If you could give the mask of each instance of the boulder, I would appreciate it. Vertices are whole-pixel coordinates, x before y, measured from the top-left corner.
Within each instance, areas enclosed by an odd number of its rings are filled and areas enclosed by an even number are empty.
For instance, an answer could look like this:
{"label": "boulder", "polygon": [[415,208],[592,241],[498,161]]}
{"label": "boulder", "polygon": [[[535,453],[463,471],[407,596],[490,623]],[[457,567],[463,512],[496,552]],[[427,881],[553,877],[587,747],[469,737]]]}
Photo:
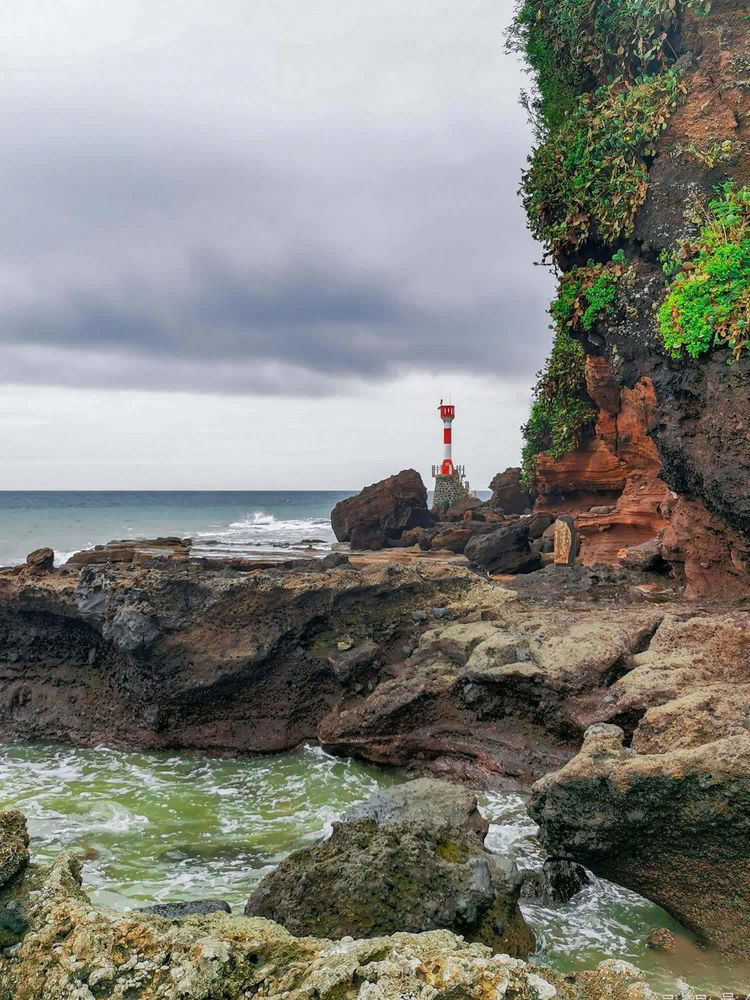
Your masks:
{"label": "boulder", "polygon": [[538,568],[541,564],[538,553],[532,552],[529,547],[529,531],[527,522],[517,522],[500,527],[487,534],[476,535],[469,540],[464,549],[465,554],[473,565],[493,573],[510,573],[529,572]]}
{"label": "boulder", "polygon": [[450,521],[461,521],[467,513],[476,511],[484,506],[482,502],[477,497],[469,496],[464,499],[458,501],[447,510],[444,515],[444,519]]}
{"label": "boulder", "polygon": [[427,492],[420,475],[411,468],[367,487],[355,496],[339,502],[331,512],[331,522],[337,541],[349,541],[353,549],[383,549],[388,538],[400,538],[403,532],[419,527],[428,528],[432,523],[432,516],[427,507]]}
{"label": "boulder", "polygon": [[661,537],[656,537],[642,543],[625,549],[619,557],[620,565],[626,568],[644,571],[655,570],[667,570],[667,565],[663,558]]}
{"label": "boulder", "polygon": [[26,563],[32,570],[45,571],[53,570],[54,564],[54,551],[48,547],[41,547],[30,552],[26,558]]}
{"label": "boulder", "polygon": [[549,513],[545,511],[539,511],[532,514],[527,522],[529,537],[530,540],[535,540],[543,537],[545,532],[554,525],[555,518]]}
{"label": "boulder", "polygon": [[565,903],[569,901],[591,882],[582,865],[566,860],[548,859],[540,871],[531,871],[522,873],[523,879],[520,894],[521,898],[546,906]]}
{"label": "boulder", "polygon": [[540,827],[541,842],[551,853],[579,861],[598,875],[632,889],[659,904],[695,934],[700,944],[712,946],[729,956],[747,959],[750,930],[750,733],[746,731],[709,743],[661,754],[640,754],[623,745],[624,733],[617,725],[597,724],[587,730],[581,752],[561,770],[545,777],[534,785],[528,810]]}
{"label": "boulder", "polygon": [[463,788],[433,779],[421,779],[382,793],[335,825],[331,839],[293,853],[252,892],[245,909],[246,915],[271,918],[299,937],[310,935],[372,937],[401,930],[413,933],[446,928],[503,953],[526,957],[534,948],[534,937],[518,909],[519,878],[514,866],[488,851],[483,844],[487,825],[478,812],[475,797]]}
{"label": "boulder", "polygon": [[462,521],[456,524],[446,523],[441,524],[437,533],[432,537],[431,546],[434,550],[444,549],[459,553],[464,552],[466,545],[471,538],[478,535],[488,534],[497,529],[495,525],[488,525],[478,521]]}
{"label": "boulder", "polygon": [[427,528],[417,527],[403,532],[401,537],[406,547],[411,547],[417,545],[425,552],[431,548],[432,539],[436,533],[436,528]]}
{"label": "boulder", "polygon": [[521,483],[521,469],[511,467],[496,475],[488,486],[492,491],[492,496],[488,505],[493,508],[501,508],[505,514],[524,514],[532,505],[532,499],[530,493]]}

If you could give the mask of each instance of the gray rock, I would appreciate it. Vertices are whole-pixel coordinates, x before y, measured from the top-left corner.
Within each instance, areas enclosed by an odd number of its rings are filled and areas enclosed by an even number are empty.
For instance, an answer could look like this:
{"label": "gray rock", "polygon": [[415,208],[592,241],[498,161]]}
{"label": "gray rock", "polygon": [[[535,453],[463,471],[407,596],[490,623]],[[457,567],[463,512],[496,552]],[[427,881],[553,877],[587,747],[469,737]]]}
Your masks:
{"label": "gray rock", "polygon": [[644,571],[663,569],[668,569],[667,565],[662,556],[662,542],[660,537],[655,537],[638,545],[629,547],[619,559],[620,565],[626,568]]}
{"label": "gray rock", "polygon": [[495,951],[525,957],[534,947],[534,936],[524,921],[517,904],[520,882],[516,868],[485,849],[483,842],[487,824],[478,811],[475,796],[463,788],[433,779],[422,779],[384,791],[335,824],[331,839],[292,854],[252,892],[245,909],[246,915],[266,917],[284,925],[296,937],[313,933],[334,938],[345,936],[372,937],[392,930],[419,932],[444,928],[462,934],[466,939],[487,944]]}
{"label": "gray rock", "polygon": [[553,526],[555,518],[550,514],[543,511],[532,513],[527,522],[529,539],[534,540],[542,538],[547,529]]}

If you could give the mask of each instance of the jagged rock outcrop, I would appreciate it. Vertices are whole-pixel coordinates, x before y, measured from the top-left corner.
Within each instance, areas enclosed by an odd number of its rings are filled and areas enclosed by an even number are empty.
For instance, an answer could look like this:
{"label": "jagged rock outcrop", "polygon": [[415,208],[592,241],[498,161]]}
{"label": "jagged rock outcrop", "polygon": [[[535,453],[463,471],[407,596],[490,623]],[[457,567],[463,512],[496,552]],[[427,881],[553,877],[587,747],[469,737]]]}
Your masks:
{"label": "jagged rock outcrop", "polygon": [[389,539],[399,539],[402,533],[411,529],[431,527],[432,517],[427,507],[427,492],[420,475],[412,468],[365,488],[359,494],[339,502],[331,512],[331,521],[334,532],[339,542],[349,541],[353,549],[381,549]]}
{"label": "jagged rock outcrop", "polygon": [[515,593],[479,582],[465,599],[448,606],[456,621],[436,623],[423,632],[413,652],[365,698],[333,710],[321,723],[317,734],[323,746],[332,751],[355,755],[377,763],[418,765],[438,775],[449,774],[475,784],[527,784],[571,757],[589,724],[610,717],[610,686],[633,666],[637,652],[645,646],[665,615],[662,611],[640,608],[601,609],[595,614],[560,613],[561,577],[556,577],[549,610],[515,601]]}
{"label": "jagged rock outcrop", "polygon": [[[172,920],[136,913],[120,913],[94,908],[81,887],[79,863],[63,855],[48,869],[32,867],[15,890],[29,898],[28,882],[34,885],[33,899],[18,948],[0,953],[0,997],[16,1000],[89,1000],[93,997],[115,1000],[243,1000],[249,996],[280,1000],[400,1000],[452,1000],[509,996],[522,1000],[656,1000],[641,972],[626,962],[606,961],[595,970],[563,975],[504,955],[493,955],[485,945],[470,944],[443,930],[420,934],[399,933],[365,940],[298,938],[266,919],[229,916],[223,913]],[[0,904],[10,901],[0,888]]]}
{"label": "jagged rock outcrop", "polygon": [[296,935],[372,937],[403,930],[411,933],[446,928],[490,947],[494,951],[525,958],[534,948],[534,937],[518,908],[520,880],[516,867],[482,846],[488,826],[479,813],[475,796],[461,787],[432,779],[419,779],[382,792],[335,824],[330,839],[293,853],[252,892],[245,909],[246,915],[268,917]]}
{"label": "jagged rock outcrop", "polygon": [[271,752],[296,746],[305,738],[315,738],[318,723],[337,702],[357,697],[357,691],[374,687],[415,631],[411,611],[439,606],[467,591],[475,578],[465,570],[428,565],[414,567],[383,565],[356,569],[348,565],[331,569],[311,559],[304,569],[264,568],[239,571],[191,561],[156,560],[144,565],[117,563],[102,566],[66,567],[40,575],[11,571],[0,573],[0,727],[6,737],[68,740],[80,745],[107,744],[148,747],[177,747],[239,752]]}
{"label": "jagged rock outcrop", "polygon": [[529,809],[540,826],[540,837],[548,850],[577,859],[600,875],[627,886],[657,902],[698,935],[699,940],[737,958],[750,958],[750,736],[747,732],[697,746],[655,754],[638,754],[623,745],[623,730],[611,725],[597,725],[588,730],[581,752],[558,773],[549,775],[535,785]]}

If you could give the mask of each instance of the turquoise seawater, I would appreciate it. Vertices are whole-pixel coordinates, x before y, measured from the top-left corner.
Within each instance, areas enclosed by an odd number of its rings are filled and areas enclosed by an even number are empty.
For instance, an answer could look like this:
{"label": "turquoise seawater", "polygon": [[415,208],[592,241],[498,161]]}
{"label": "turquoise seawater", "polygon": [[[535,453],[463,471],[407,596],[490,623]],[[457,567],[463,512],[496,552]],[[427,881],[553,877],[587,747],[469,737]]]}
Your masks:
{"label": "turquoise seawater", "polygon": [[261,550],[299,546],[304,540],[317,539],[318,547],[326,548],[334,541],[329,519],[331,508],[349,493],[329,491],[56,491],[0,491],[0,566],[22,562],[29,551],[42,546],[54,548],[59,563],[74,551],[114,539],[176,535],[193,538],[200,551],[209,554],[251,555]]}
{"label": "turquoise seawater", "polygon": [[[404,780],[402,773],[334,757],[313,746],[270,757],[230,760],[164,753],[129,753],[106,748],[76,749],[50,745],[0,744],[0,808],[20,808],[28,817],[34,859],[46,862],[62,851],[75,851],[84,855],[84,883],[96,903],[122,910],[156,901],[224,898],[240,913],[248,894],[261,878],[292,851],[326,834],[337,817],[381,788]],[[668,994],[677,975],[713,995],[739,991],[748,981],[745,970],[721,965],[703,953],[688,967],[676,965],[645,947],[649,931],[660,926],[677,927],[659,907],[625,889],[592,877],[591,884],[570,902],[559,906],[523,905],[524,914],[536,933],[538,946],[534,960],[564,972],[593,967],[606,958],[626,959],[647,971],[655,990]],[[491,823],[486,845],[524,868],[539,868],[545,858],[520,795],[493,791],[480,796],[480,807]]]}

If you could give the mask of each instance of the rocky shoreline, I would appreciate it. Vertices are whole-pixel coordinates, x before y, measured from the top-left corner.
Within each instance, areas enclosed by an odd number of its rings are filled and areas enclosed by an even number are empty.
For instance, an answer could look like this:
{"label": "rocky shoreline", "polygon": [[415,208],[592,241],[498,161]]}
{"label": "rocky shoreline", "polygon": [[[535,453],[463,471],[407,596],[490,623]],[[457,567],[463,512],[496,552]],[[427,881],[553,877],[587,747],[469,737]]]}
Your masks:
{"label": "rocky shoreline", "polygon": [[[0,722],[7,738],[240,754],[278,752],[312,739],[331,752],[481,787],[531,790],[531,811],[550,857],[574,861],[659,903],[708,945],[734,961],[747,959],[750,886],[748,827],[747,663],[748,612],[691,604],[673,592],[655,597],[647,572],[614,567],[557,567],[492,581],[463,567],[423,561],[352,566],[344,554],[303,563],[235,567],[141,551],[130,560],[55,569],[38,561],[0,573]],[[284,922],[284,889],[251,911]],[[325,918],[316,937],[362,936],[362,926],[335,927]],[[328,871],[343,867],[347,848],[332,838]],[[385,849],[359,830],[360,854]],[[408,922],[382,927],[382,933],[414,929]],[[297,884],[279,868],[275,885]],[[418,881],[417,863],[404,879]]]}
{"label": "rocky shoreline", "polygon": [[[277,924],[258,917],[235,917],[222,913],[171,920],[155,916],[93,909],[80,884],[80,866],[74,858],[63,856],[47,870],[29,864],[25,855],[18,870],[10,878],[3,872],[0,888],[4,941],[17,940],[0,954],[0,996],[5,1000],[33,1000],[53,996],[62,1000],[90,1000],[94,998],[148,998],[204,1000],[235,1000],[252,996],[289,1000],[390,1000],[512,996],[517,1000],[654,1000],[640,972],[626,962],[604,962],[596,970],[563,977],[456,936],[445,929],[418,934],[401,933],[355,940],[350,937],[335,940],[294,936]],[[0,814],[0,826],[5,832],[12,823],[14,842],[3,839],[2,857],[13,847],[26,855],[23,827],[16,814]],[[683,991],[684,1000],[693,1000],[694,994]]]}

